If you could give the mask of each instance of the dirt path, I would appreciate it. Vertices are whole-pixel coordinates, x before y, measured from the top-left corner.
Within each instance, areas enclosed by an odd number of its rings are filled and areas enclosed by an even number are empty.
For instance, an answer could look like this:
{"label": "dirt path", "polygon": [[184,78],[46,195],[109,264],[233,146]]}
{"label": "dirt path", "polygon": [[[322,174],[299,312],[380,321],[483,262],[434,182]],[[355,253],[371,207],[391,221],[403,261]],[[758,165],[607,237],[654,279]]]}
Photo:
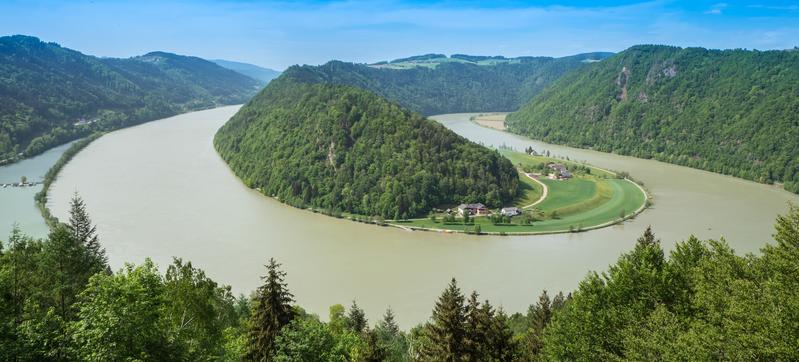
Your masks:
{"label": "dirt path", "polygon": [[548,193],[548,189],[547,185],[543,183],[539,180],[536,178],[525,172],[522,172],[523,174],[535,182],[542,186],[543,190],[543,192],[540,198],[534,202],[528,205],[522,207],[523,209],[527,209],[532,207],[540,203],[547,197]]}

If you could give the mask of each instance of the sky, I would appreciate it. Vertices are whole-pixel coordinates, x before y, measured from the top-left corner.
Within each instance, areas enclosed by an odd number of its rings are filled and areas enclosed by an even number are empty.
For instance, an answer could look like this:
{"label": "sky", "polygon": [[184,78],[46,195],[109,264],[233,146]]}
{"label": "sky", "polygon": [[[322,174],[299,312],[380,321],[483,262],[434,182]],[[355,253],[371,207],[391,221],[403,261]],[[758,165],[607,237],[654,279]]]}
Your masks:
{"label": "sky", "polygon": [[713,48],[784,49],[799,46],[799,1],[604,1],[600,3],[574,0],[526,1],[377,1],[351,0],[343,1],[171,0],[149,1],[0,0],[0,35],[26,34],[95,56],[128,57],[158,50],[213,59],[241,61],[275,69],[283,69],[294,64],[321,64],[333,59],[366,63],[428,53],[521,56],[562,56],[594,51],[620,51],[636,44],[659,44]]}

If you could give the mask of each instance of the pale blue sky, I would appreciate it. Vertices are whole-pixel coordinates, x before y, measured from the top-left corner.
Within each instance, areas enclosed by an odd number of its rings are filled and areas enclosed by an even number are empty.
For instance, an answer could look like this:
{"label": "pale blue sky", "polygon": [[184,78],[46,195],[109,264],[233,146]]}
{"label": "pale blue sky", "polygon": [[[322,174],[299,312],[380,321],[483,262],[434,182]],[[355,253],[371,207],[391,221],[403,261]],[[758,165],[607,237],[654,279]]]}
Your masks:
{"label": "pale blue sky", "polygon": [[294,64],[320,64],[332,59],[360,62],[371,62],[431,52],[513,56],[530,55],[560,56],[592,51],[620,51],[632,45],[644,43],[717,48],[781,49],[799,46],[799,1],[647,1],[606,1],[599,5],[591,2],[571,0],[555,1],[388,1],[209,1],[166,0],[162,1],[103,1],[3,0],[0,4],[0,35],[24,34],[36,36],[92,55],[126,57],[159,50],[204,57],[242,61],[278,69]]}

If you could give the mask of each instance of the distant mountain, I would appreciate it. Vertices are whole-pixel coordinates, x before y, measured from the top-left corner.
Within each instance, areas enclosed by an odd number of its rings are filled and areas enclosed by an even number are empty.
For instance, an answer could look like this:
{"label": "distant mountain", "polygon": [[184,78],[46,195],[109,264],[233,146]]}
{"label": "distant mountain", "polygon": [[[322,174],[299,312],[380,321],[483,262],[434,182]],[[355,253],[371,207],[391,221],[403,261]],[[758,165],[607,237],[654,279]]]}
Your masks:
{"label": "distant mountain", "polygon": [[578,70],[556,81],[517,112],[508,116],[507,125],[511,131],[545,141],[660,160],[768,183],[783,182],[786,190],[799,192],[799,51],[779,51],[714,50],[644,45],[632,47],[603,61]]}
{"label": "distant mountain", "polygon": [[290,70],[268,85],[263,91],[244,106],[215,136],[215,145],[220,155],[247,185],[295,206],[319,208],[387,218],[417,217],[426,215],[432,208],[464,202],[482,202],[494,208],[511,200],[517,193],[518,176],[512,164],[497,152],[469,141],[434,121],[424,118],[366,90],[353,87],[321,82],[306,82]]}
{"label": "distant mountain", "polygon": [[251,64],[232,61],[217,59],[211,61],[221,66],[235,71],[260,81],[264,84],[268,83],[273,79],[278,77],[281,73],[280,71],[261,67]]}
{"label": "distant mountain", "polygon": [[[512,111],[517,109],[552,82],[568,72],[590,65],[587,59],[603,59],[610,53],[591,53],[561,58],[538,57],[516,58],[488,57],[478,59],[473,56],[461,55],[457,58],[449,58],[439,54],[431,54],[371,65],[356,64],[335,61],[319,66],[292,66],[284,72],[289,77],[308,82],[350,85],[371,91],[414,111],[427,115],[444,113],[490,111]],[[416,62],[414,66],[395,68],[398,62]],[[478,60],[479,64],[470,60]]]}
{"label": "distant mountain", "polygon": [[100,58],[88,55],[31,37],[17,36],[0,37],[0,163],[12,161],[22,156],[31,156],[51,147],[86,135],[94,131],[109,130],[192,110],[246,102],[260,87],[257,81],[203,59],[160,52],[155,52],[128,59]]}
{"label": "distant mountain", "polygon": [[[554,59],[549,57],[534,57],[530,56],[514,57],[507,57],[498,55],[492,56],[457,54],[449,55],[432,53],[431,54],[419,55],[371,64],[371,66],[379,68],[401,69],[405,69],[417,67],[425,67],[434,68],[440,64],[453,62],[464,63],[479,65],[496,65],[502,63],[516,63],[540,59]],[[564,59],[577,60],[588,62],[600,61],[614,54],[607,52],[593,52],[580,54],[568,57],[564,57]]]}

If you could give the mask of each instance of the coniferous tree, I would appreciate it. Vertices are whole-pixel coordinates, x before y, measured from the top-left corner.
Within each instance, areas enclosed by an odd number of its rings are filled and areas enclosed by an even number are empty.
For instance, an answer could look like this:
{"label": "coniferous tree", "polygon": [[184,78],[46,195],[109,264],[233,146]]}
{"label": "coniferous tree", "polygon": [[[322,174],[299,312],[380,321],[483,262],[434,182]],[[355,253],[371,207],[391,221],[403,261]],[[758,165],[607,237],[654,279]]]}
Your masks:
{"label": "coniferous tree", "polygon": [[537,305],[533,309],[533,326],[537,331],[542,331],[549,322],[551,318],[552,314],[551,301],[546,290],[544,290],[539,298]]}
{"label": "coniferous tree", "polygon": [[568,299],[572,296],[571,295],[570,293],[568,297],[564,297],[563,292],[561,291],[553,298],[551,308],[554,311],[556,311],[563,307]]}
{"label": "coniferous tree", "polygon": [[380,345],[385,350],[385,361],[394,361],[398,362],[407,360],[409,349],[408,341],[404,333],[402,333],[396,321],[392,309],[388,308],[383,317],[377,324],[374,329]]}
{"label": "coniferous tree", "polygon": [[91,220],[86,210],[85,203],[76,191],[70,202],[70,214],[68,227],[75,242],[80,243],[87,251],[87,264],[97,271],[108,269],[106,253],[100,244],[96,230],[96,226],[92,224]]}
{"label": "coniferous tree", "polygon": [[642,236],[637,239],[637,243],[640,245],[644,246],[648,246],[652,245],[659,244],[659,240],[656,240],[653,232],[652,231],[651,226],[648,226],[644,232]]}
{"label": "coniferous tree", "polygon": [[253,361],[268,361],[272,359],[276,348],[275,341],[282,328],[291,322],[295,315],[291,305],[294,301],[293,296],[288,290],[285,280],[286,273],[280,269],[280,265],[271,257],[267,267],[267,275],[261,278],[265,283],[258,289],[250,323],[249,342],[246,359]]}
{"label": "coniferous tree", "polygon": [[358,306],[354,299],[351,307],[350,307],[347,319],[348,328],[357,333],[361,333],[368,329],[368,321],[363,310]]}
{"label": "coniferous tree", "polygon": [[464,324],[465,316],[464,297],[459,288],[454,277],[448,286],[439,298],[433,311],[432,320],[426,331],[430,343],[421,352],[424,359],[440,361],[459,361],[463,359],[466,353],[464,346],[465,334],[466,334]]}
{"label": "coniferous tree", "polygon": [[[539,355],[543,347],[544,342],[543,335],[544,330],[549,323],[552,315],[552,303],[545,289],[540,296],[538,301],[535,305],[531,306],[528,313],[531,321],[531,325],[524,338],[524,346],[522,347],[527,355],[534,358]],[[562,292],[558,295],[562,298]]]}
{"label": "coniferous tree", "polygon": [[379,321],[375,329],[384,333],[390,336],[396,336],[400,334],[400,330],[398,325],[396,322],[394,314],[391,308],[388,308],[385,313],[383,319]]}
{"label": "coniferous tree", "polygon": [[513,338],[513,333],[508,324],[508,318],[504,310],[500,307],[495,315],[491,320],[491,328],[489,334],[489,346],[488,351],[489,359],[495,361],[512,361],[516,352],[516,347]]}
{"label": "coniferous tree", "polygon": [[44,336],[45,340],[54,346],[50,348],[52,357],[60,360],[66,358],[68,335],[67,324],[74,319],[74,311],[72,307],[78,295],[85,287],[90,277],[98,271],[93,264],[87,264],[87,251],[83,244],[77,242],[66,225],[60,224],[54,227],[42,248],[42,264],[46,297],[42,299],[41,307],[43,312],[49,310],[53,311],[55,318],[47,318],[52,323],[42,326],[49,332],[38,332],[37,334]]}
{"label": "coniferous tree", "polygon": [[478,293],[473,291],[466,305],[465,312],[465,339],[464,344],[467,355],[466,360],[475,361],[483,361],[487,353],[491,329],[491,325],[493,316],[493,309],[487,300],[482,306],[478,300]]}

